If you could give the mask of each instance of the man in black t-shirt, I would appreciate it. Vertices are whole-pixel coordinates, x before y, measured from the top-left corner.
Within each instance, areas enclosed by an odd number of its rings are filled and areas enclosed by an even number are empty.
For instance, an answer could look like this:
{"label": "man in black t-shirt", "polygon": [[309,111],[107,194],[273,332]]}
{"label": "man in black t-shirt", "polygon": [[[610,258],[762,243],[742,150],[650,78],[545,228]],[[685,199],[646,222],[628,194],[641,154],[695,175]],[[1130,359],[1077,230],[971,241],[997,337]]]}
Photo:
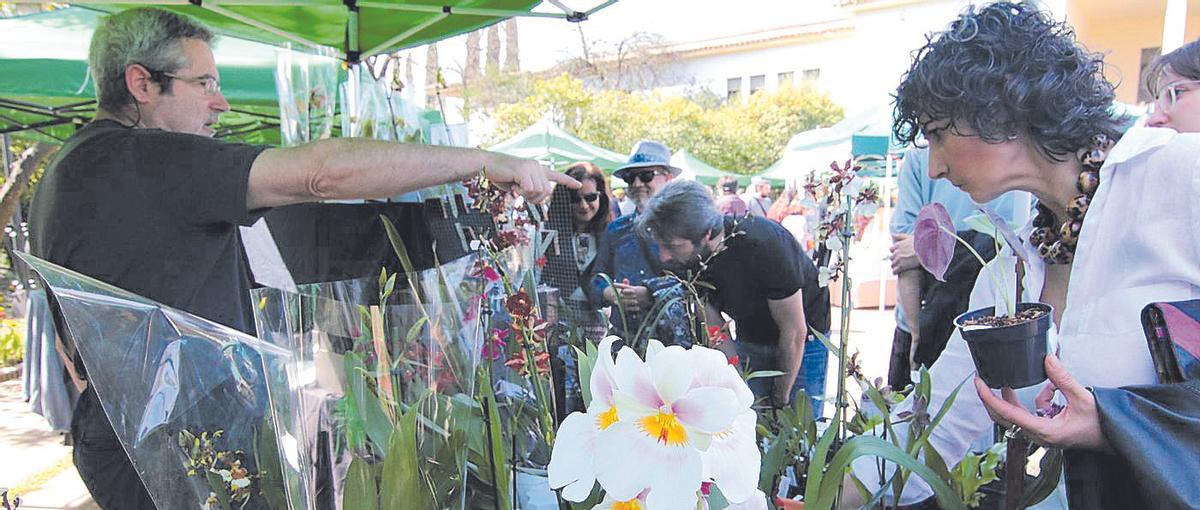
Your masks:
{"label": "man in black t-shirt", "polygon": [[[668,269],[677,274],[700,271],[699,279],[714,287],[703,296],[711,323],[723,312],[735,320],[737,352],[752,370],[780,370],[784,377],[752,379],[749,384],[757,397],[768,397],[774,406],[787,406],[803,383],[804,373],[801,369],[807,344],[820,343],[809,332],[829,333],[830,307],[828,290],[819,286],[817,269],[789,232],[777,223],[758,217],[737,218],[721,216],[705,186],[692,181],[671,182],[652,199],[639,219],[639,227],[658,242],[662,259]],[[824,363],[819,367],[823,384]]]}
{"label": "man in black t-shirt", "polygon": [[[40,182],[30,213],[32,252],[42,258],[160,302],[253,334],[247,265],[237,226],[249,224],[271,207],[325,199],[384,198],[485,173],[489,180],[537,202],[549,196],[554,181],[577,189],[580,184],[533,161],[478,150],[405,144],[361,139],[323,140],[284,149],[213,141],[213,126],[229,106],[220,92],[218,71],[211,51],[212,31],[190,18],[162,9],[132,9],[106,17],[92,36],[88,61],[98,99],[97,119],[69,138]],[[106,418],[96,394],[90,387],[82,393],[72,421],[75,464],[97,503],[107,509],[155,508]]]}

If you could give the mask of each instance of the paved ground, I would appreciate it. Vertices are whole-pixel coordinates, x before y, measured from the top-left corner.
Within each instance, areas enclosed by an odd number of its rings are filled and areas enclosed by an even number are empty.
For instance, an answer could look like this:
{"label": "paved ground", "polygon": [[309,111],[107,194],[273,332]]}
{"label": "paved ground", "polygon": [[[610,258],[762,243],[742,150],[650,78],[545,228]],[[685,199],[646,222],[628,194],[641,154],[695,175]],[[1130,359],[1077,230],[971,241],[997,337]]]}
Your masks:
{"label": "paved ground", "polygon": [[[27,510],[56,509],[97,510],[70,461],[71,448],[63,445],[62,436],[50,430],[43,418],[29,411],[28,405],[23,400],[20,378],[0,383],[0,488],[18,488],[24,501],[21,508]],[[860,362],[864,373],[870,378],[886,376],[894,320],[892,310],[857,309],[852,312],[851,321],[850,352],[860,352]],[[836,359],[831,359],[827,387],[832,394],[836,387]],[[835,308],[833,314],[835,329],[840,317],[840,310]],[[836,328],[832,337],[837,338]]]}
{"label": "paved ground", "polygon": [[0,460],[0,488],[16,489],[23,500],[20,508],[28,510],[39,509],[70,509],[89,510],[98,508],[92,501],[70,461],[71,448],[63,444],[62,436],[52,431],[42,417],[32,413],[23,398],[20,378],[0,383]]}

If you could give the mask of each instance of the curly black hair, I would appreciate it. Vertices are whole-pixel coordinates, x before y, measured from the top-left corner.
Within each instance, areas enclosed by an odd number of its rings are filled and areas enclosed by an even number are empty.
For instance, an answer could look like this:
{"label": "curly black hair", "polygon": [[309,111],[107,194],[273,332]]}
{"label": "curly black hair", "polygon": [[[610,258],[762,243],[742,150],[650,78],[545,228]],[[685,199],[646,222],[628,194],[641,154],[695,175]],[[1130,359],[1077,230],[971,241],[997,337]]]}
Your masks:
{"label": "curly black hair", "polygon": [[915,141],[929,122],[948,121],[951,133],[965,127],[988,143],[998,143],[1025,132],[1044,155],[1058,162],[1090,145],[1094,135],[1103,134],[1114,140],[1119,136],[1120,121],[1109,114],[1114,97],[1114,86],[1104,79],[1103,56],[1089,52],[1075,41],[1074,30],[1027,3],[998,2],[981,8],[969,7],[945,31],[927,35],[927,44],[914,53],[914,61],[895,93],[894,135],[907,144]]}

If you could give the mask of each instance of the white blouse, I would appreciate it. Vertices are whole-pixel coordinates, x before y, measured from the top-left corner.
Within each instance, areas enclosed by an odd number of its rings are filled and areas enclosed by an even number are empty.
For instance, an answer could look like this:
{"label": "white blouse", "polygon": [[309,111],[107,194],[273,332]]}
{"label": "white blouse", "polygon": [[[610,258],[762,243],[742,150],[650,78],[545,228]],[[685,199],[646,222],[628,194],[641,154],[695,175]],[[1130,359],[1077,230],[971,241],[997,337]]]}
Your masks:
{"label": "white blouse", "polygon": [[[1084,219],[1060,325],[1050,330],[1051,349],[1055,346],[1065,367],[1084,386],[1113,387],[1156,382],[1155,372],[1140,323],[1140,310],[1150,302],[1200,298],[1200,134],[1179,134],[1168,128],[1133,128],[1112,149],[1100,172],[1100,184]],[[949,466],[956,464],[976,439],[992,432],[993,424],[969,379],[963,386],[949,412],[931,436],[931,442]],[[931,367],[932,391],[929,413],[934,414],[959,384],[975,374],[974,364],[965,342],[956,329],[936,363]],[[1007,247],[980,274],[970,296],[969,310],[1003,304],[993,276],[1005,278],[1010,289],[1013,278],[1012,250]],[[1045,268],[1035,249],[1026,242],[1028,252],[1033,255],[1024,278],[1023,302],[1039,301],[1044,281]],[[856,476],[870,487],[879,488],[875,458],[860,458],[852,465]],[[914,475],[902,493],[900,504],[913,504],[932,495],[930,488]],[[1023,235],[1032,230],[1026,225]]]}

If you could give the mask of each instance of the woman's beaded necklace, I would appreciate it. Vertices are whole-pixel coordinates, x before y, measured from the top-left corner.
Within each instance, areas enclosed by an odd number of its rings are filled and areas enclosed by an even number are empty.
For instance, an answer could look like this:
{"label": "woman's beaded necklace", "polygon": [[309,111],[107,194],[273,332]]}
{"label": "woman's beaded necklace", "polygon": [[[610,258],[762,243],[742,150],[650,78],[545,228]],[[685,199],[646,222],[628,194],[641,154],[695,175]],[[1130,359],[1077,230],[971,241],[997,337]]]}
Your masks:
{"label": "woman's beaded necklace", "polygon": [[1070,264],[1073,260],[1083,221],[1091,201],[1100,183],[1099,172],[1113,144],[1104,134],[1098,134],[1093,137],[1091,147],[1078,153],[1078,157],[1083,167],[1076,184],[1080,194],[1073,198],[1067,207],[1067,220],[1055,227],[1055,215],[1041,203],[1037,207],[1038,213],[1033,222],[1034,229],[1030,236],[1030,242],[1037,247],[1038,254],[1048,264]]}

